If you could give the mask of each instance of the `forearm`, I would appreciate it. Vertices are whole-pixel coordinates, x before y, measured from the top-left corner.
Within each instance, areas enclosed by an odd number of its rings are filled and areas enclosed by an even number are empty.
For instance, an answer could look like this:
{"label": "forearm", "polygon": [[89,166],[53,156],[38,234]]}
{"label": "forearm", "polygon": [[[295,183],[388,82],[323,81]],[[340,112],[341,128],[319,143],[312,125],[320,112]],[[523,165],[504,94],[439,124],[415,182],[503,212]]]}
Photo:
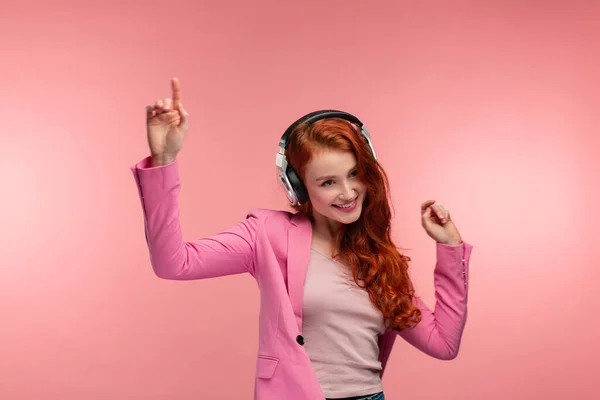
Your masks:
{"label": "forearm", "polygon": [[434,277],[436,303],[432,312],[421,299],[416,298],[415,303],[422,313],[422,321],[413,328],[400,332],[401,336],[410,343],[427,354],[440,359],[454,359],[458,353],[467,316],[468,276],[469,263],[472,246],[463,242],[459,245],[447,245],[438,243],[436,246],[437,260]]}

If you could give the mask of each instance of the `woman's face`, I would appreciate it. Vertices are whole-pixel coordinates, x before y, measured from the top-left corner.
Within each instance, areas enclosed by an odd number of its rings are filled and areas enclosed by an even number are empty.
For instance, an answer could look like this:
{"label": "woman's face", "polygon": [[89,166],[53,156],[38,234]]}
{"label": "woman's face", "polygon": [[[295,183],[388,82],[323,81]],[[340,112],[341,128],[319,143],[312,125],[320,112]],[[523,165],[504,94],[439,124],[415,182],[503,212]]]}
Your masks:
{"label": "woman's face", "polygon": [[[366,185],[359,180],[356,171],[356,158],[352,152],[327,149],[316,153],[306,167],[304,181],[313,209],[313,214],[316,221],[325,222],[334,228],[340,224],[350,224],[359,219],[366,193]],[[340,207],[349,203],[349,207]]]}

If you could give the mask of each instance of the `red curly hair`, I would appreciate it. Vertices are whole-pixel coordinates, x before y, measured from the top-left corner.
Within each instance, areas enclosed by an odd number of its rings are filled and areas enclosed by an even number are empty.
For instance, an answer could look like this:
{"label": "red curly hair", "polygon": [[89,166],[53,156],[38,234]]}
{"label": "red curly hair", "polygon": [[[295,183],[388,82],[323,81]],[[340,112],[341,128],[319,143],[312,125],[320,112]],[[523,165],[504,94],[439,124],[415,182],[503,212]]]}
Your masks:
{"label": "red curly hair", "polygon": [[[334,258],[351,268],[354,281],[358,286],[367,290],[371,302],[382,312],[386,328],[400,330],[409,328],[417,324],[422,318],[421,312],[413,303],[414,290],[408,274],[408,262],[412,260],[398,251],[391,238],[391,204],[388,178],[384,170],[373,156],[365,138],[356,126],[343,119],[337,118],[327,118],[308,124],[299,124],[292,133],[286,153],[287,160],[304,181],[306,167],[313,155],[324,149],[332,149],[352,152],[357,159],[358,177],[368,187],[361,216],[356,222],[344,226],[334,234]],[[299,206],[292,206],[294,210],[314,220],[312,206],[309,201]]]}

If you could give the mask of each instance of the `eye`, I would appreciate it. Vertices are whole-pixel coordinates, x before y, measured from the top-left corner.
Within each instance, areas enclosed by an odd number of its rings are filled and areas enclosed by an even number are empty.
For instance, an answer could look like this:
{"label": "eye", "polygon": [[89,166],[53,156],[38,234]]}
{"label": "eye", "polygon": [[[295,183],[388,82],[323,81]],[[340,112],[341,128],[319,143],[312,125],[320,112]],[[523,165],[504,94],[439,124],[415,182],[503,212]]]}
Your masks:
{"label": "eye", "polygon": [[[333,183],[333,181],[331,180],[327,180],[322,183],[321,186],[329,186],[329,183]],[[350,176],[357,176],[357,170],[353,170],[350,174]]]}

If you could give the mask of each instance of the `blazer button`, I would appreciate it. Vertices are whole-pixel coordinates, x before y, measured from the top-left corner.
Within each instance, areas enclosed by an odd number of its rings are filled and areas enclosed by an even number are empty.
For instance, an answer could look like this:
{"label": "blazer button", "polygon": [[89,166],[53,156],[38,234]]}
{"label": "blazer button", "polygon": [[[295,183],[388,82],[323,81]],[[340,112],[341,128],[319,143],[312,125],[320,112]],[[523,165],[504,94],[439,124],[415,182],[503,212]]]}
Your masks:
{"label": "blazer button", "polygon": [[304,344],[304,339],[302,335],[298,335],[296,338],[297,343],[303,346]]}

